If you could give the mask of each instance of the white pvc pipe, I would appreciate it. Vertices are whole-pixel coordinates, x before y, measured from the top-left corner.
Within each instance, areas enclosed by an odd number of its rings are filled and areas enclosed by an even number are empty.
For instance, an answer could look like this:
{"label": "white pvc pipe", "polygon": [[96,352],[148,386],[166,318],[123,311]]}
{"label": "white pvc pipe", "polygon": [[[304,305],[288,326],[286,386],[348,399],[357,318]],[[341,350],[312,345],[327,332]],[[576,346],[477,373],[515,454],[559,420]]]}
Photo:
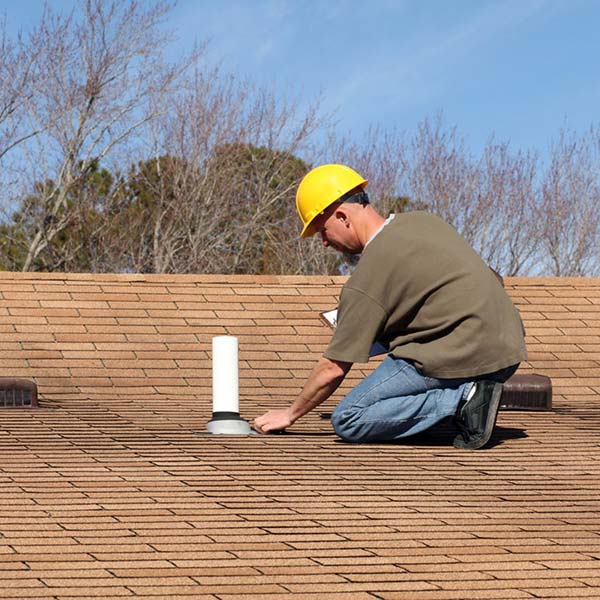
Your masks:
{"label": "white pvc pipe", "polygon": [[212,388],[213,412],[230,412],[239,413],[239,377],[238,354],[238,339],[233,336],[218,336],[212,338]]}

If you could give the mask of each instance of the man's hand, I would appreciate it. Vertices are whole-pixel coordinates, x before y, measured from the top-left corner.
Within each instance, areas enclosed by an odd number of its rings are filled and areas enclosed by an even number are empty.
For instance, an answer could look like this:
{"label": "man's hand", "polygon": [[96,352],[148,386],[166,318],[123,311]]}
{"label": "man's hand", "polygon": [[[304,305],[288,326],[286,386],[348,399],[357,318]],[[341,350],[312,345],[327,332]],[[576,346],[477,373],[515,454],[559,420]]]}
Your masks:
{"label": "man's hand", "polygon": [[260,433],[266,434],[284,430],[285,429],[293,424],[293,420],[291,418],[289,409],[274,409],[256,418],[253,424],[254,429]]}
{"label": "man's hand", "polygon": [[323,356],[314,367],[300,394],[289,408],[272,410],[256,418],[253,425],[257,432],[266,434],[283,431],[301,417],[320,404],[330,396],[338,387],[353,363],[334,361]]}

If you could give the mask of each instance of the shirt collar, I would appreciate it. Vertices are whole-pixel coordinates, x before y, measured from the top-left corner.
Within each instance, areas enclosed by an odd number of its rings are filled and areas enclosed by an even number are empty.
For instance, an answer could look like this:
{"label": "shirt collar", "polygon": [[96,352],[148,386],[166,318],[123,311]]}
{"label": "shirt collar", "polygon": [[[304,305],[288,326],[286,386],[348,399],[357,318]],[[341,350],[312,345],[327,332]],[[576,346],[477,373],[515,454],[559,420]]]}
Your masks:
{"label": "shirt collar", "polygon": [[387,225],[394,219],[395,215],[394,213],[391,213],[388,217],[384,222],[375,232],[369,239],[366,243],[364,247],[365,248],[367,247],[369,243],[371,243],[376,236],[381,232],[386,225]]}

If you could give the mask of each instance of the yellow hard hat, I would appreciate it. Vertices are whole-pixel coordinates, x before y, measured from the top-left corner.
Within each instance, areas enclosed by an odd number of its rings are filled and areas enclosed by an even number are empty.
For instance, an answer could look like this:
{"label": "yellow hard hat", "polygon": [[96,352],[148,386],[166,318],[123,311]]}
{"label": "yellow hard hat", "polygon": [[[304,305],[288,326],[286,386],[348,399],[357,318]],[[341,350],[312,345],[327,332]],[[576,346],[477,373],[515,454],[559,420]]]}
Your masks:
{"label": "yellow hard hat", "polygon": [[303,225],[301,236],[303,238],[314,235],[313,221],[318,216],[329,206],[355,188],[360,186],[364,188],[369,182],[351,168],[338,164],[326,164],[313,169],[302,179],[296,194],[296,206]]}

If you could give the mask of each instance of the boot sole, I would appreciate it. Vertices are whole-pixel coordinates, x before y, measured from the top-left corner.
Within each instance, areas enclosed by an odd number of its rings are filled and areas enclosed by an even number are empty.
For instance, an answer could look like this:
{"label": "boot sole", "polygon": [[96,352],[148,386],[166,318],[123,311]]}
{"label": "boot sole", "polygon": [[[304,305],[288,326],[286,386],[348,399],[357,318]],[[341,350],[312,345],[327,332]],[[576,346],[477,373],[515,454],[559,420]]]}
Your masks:
{"label": "boot sole", "polygon": [[495,383],[491,399],[485,427],[483,434],[479,436],[471,438],[469,441],[465,441],[461,435],[456,436],[453,444],[456,448],[474,450],[480,449],[488,443],[491,437],[495,427],[503,389],[502,383]]}

